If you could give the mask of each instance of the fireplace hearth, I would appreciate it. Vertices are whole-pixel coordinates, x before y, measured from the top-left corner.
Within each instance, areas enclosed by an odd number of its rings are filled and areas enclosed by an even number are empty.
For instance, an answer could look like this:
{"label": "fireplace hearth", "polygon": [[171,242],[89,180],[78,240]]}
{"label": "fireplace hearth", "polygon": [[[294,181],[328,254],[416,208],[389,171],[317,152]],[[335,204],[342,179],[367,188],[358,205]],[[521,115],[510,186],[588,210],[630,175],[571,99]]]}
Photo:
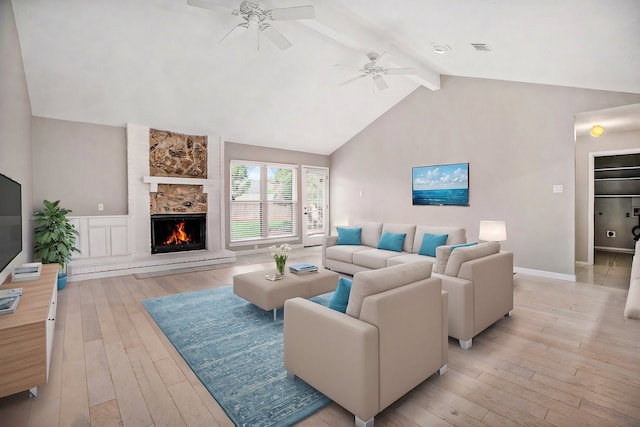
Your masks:
{"label": "fireplace hearth", "polygon": [[151,216],[151,254],[197,250],[206,249],[206,214],[157,214]]}

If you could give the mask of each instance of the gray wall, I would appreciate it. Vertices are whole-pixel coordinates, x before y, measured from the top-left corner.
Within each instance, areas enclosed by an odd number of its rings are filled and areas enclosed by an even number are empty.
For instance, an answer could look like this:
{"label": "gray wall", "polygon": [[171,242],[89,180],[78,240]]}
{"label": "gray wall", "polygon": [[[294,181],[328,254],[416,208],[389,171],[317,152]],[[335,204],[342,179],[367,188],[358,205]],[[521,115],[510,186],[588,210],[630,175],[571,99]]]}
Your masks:
{"label": "gray wall", "polygon": [[[503,249],[513,251],[515,267],[568,275],[574,275],[575,247],[575,166],[574,115],[579,112],[637,103],[640,95],[448,76],[442,76],[442,89],[434,92],[419,88],[331,155],[331,224],[344,224],[359,220],[442,225],[461,225],[466,227],[468,240],[477,241],[480,220],[506,220],[508,240],[502,243]],[[411,167],[457,162],[470,162],[470,207],[434,206],[411,206]],[[564,193],[554,194],[551,187],[556,184],[563,185]]]}
{"label": "gray wall", "polygon": [[[601,137],[595,138],[588,136],[577,136],[575,145],[576,151],[576,249],[576,261],[587,262],[588,258],[588,226],[589,176],[589,154],[593,152],[602,152],[632,149],[640,149],[640,130],[610,133],[605,132]],[[637,225],[638,218],[624,218],[612,225],[608,220],[621,215],[613,211],[625,209],[625,201],[619,201],[617,206],[612,202],[604,202],[599,210],[595,210],[596,219],[600,211],[607,218],[597,225],[603,229],[596,231],[594,227],[594,244],[598,246],[603,245],[621,248],[625,248],[625,239],[617,231],[628,232],[628,237],[632,238],[630,231],[632,226]],[[615,239],[600,238],[606,230],[608,225],[616,227],[617,235]]]}
{"label": "gray wall", "polygon": [[[330,157],[323,155],[255,146],[230,142],[226,142],[224,147],[225,177],[228,177],[230,173],[230,160],[239,160],[277,163],[293,165],[298,165],[298,200],[301,200],[301,169],[302,165],[311,166],[329,167],[330,163]],[[270,246],[271,243],[256,245],[239,246],[235,245],[231,248],[229,245],[229,236],[227,232],[227,237],[226,248],[236,250],[250,250],[258,248]],[[225,203],[225,229],[230,231],[229,214],[229,203]],[[226,181],[225,185],[224,198],[228,201],[230,197],[228,181]],[[301,237],[290,240],[289,244],[298,244],[302,242]],[[301,219],[299,216],[298,221],[298,235],[301,236]],[[302,211],[300,204],[298,207],[298,214]]]}
{"label": "gray wall", "polygon": [[[127,181],[126,136],[125,128],[58,120],[39,117],[33,117],[33,173],[34,181],[33,204],[38,210],[44,199],[52,201],[60,200],[63,207],[72,210],[72,215],[118,215],[127,214]],[[104,204],[104,211],[98,211],[98,203]]]}
{"label": "gray wall", "polygon": [[22,192],[22,215],[23,219],[22,234],[23,250],[8,267],[0,272],[0,285],[12,271],[13,265],[32,261],[33,253],[33,238],[31,217],[33,213],[32,199],[33,183],[32,177],[31,140],[31,109],[19,42],[11,1],[7,0],[0,0],[0,172],[8,176],[21,184]]}

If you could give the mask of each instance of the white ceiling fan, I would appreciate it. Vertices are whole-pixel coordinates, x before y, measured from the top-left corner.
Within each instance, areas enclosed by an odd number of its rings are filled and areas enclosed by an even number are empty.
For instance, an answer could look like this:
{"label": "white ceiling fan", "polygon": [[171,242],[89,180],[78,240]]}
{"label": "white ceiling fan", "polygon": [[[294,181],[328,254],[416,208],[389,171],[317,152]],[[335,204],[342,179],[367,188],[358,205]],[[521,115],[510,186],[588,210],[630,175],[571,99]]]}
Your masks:
{"label": "white ceiling fan", "polygon": [[228,1],[222,0],[187,0],[188,5],[214,10],[219,9],[223,9],[231,12],[231,15],[243,17],[244,21],[235,27],[226,35],[220,41],[220,43],[235,37],[239,34],[246,32],[250,33],[250,37],[255,40],[259,51],[260,34],[262,33],[281,50],[285,50],[293,45],[275,28],[268,21],[294,20],[305,19],[315,19],[315,13],[314,6],[310,5],[293,7],[280,8],[267,10],[261,2],[242,1],[238,9],[233,9],[228,6]]}
{"label": "white ceiling fan", "polygon": [[356,69],[363,74],[347,80],[338,85],[345,85],[366,77],[371,76],[374,84],[374,87],[381,91],[386,89],[389,87],[383,77],[385,75],[415,75],[419,69],[413,68],[385,68],[379,65],[379,61],[385,54],[378,55],[375,53],[370,53],[368,56],[370,62],[366,63],[362,68],[352,67],[347,65],[337,64],[337,66],[342,66]]}

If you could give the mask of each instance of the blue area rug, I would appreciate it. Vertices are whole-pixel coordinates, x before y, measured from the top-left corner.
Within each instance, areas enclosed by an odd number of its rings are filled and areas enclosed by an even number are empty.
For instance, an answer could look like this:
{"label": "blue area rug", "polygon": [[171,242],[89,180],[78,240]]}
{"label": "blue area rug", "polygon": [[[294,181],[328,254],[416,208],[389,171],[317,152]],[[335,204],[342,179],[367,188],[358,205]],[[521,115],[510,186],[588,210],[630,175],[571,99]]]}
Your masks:
{"label": "blue area rug", "polygon": [[[142,301],[143,305],[187,363],[234,423],[238,426],[292,426],[331,402],[328,398],[301,380],[287,378],[283,363],[283,310],[278,310],[278,320],[273,322],[273,311],[266,312],[232,293],[232,286],[171,295]],[[328,305],[331,293],[311,299],[324,305]]]}

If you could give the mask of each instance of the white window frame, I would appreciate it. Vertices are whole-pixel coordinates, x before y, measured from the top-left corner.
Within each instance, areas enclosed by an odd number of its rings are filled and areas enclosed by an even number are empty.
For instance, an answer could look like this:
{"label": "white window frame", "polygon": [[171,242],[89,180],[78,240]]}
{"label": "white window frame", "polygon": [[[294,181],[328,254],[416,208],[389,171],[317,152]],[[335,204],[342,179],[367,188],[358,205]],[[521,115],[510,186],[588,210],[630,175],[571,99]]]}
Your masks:
{"label": "white window frame", "polygon": [[[229,244],[232,246],[238,246],[260,242],[272,242],[280,240],[290,240],[298,238],[298,166],[296,165],[265,162],[260,162],[241,160],[231,160],[229,167]],[[287,204],[291,204],[291,228],[289,233],[275,233],[269,230],[270,211],[274,210],[274,201],[269,199],[269,184],[267,174],[269,168],[282,168],[291,170],[292,188],[291,201],[277,201],[278,205]],[[234,165],[251,166],[260,168],[260,191],[259,200],[251,201],[236,200],[233,196],[231,187],[233,182],[232,175]],[[232,232],[234,225],[234,204],[260,203],[259,212],[260,236],[253,236],[245,238],[234,238]]]}

